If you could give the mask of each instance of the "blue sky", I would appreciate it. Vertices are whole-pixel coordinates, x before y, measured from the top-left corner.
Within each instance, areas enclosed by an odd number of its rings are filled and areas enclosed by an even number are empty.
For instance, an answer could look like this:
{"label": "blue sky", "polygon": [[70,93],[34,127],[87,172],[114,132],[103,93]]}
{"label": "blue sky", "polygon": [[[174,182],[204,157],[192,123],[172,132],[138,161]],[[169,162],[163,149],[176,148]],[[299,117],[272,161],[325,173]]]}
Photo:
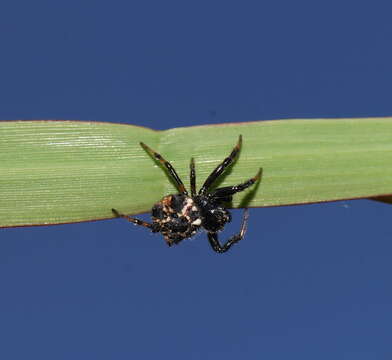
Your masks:
{"label": "blue sky", "polygon": [[[379,203],[361,200],[318,205],[257,209],[250,210],[249,230],[244,241],[223,256],[212,252],[203,233],[177,247],[167,248],[162,238],[118,220],[46,227],[2,229],[0,245],[0,357],[7,360],[31,358],[48,359],[262,359],[391,359],[392,353],[391,226],[391,206]],[[4,1],[0,6],[0,119],[68,119],[121,122],[161,129],[179,126],[287,118],[390,116],[392,112],[390,90],[392,81],[391,6],[389,2],[351,1],[197,1],[22,1]],[[235,219],[223,234],[228,237],[237,230],[242,211],[232,211]]]}

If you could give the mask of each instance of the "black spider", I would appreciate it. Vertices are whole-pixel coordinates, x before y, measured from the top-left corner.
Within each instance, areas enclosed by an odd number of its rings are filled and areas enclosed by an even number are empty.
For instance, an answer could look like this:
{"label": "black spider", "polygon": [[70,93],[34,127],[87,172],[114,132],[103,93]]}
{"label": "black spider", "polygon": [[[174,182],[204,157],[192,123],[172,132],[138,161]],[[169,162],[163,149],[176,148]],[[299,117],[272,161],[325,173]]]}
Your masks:
{"label": "black spider", "polygon": [[207,231],[210,244],[213,250],[219,253],[225,252],[234,244],[238,242],[243,238],[246,231],[248,216],[248,209],[245,209],[242,224],[239,233],[233,236],[222,246],[218,240],[218,233],[231,219],[231,214],[222,204],[232,201],[232,195],[249,187],[261,178],[262,168],[254,177],[243,183],[235,186],[223,187],[210,191],[212,185],[237,156],[240,150],[242,142],[242,138],[240,134],[238,142],[228,157],[210,174],[196,195],[196,179],[194,159],[192,158],[190,164],[190,176],[191,194],[190,197],[184,185],[172,165],[159,154],[141,142],[140,145],[152,156],[161,162],[167,169],[177,186],[179,193],[166,196],[152,207],[152,224],[120,213],[112,208],[112,212],[118,217],[122,217],[135,224],[147,227],[154,233],[160,232],[169,246],[177,244],[184,239],[192,237],[202,227]]}

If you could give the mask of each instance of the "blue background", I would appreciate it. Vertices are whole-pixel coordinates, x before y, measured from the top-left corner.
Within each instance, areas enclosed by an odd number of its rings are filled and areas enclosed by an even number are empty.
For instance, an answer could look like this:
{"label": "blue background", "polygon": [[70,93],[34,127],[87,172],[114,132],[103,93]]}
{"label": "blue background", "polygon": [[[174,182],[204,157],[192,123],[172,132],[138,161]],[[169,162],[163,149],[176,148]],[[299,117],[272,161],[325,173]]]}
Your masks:
{"label": "blue background", "polygon": [[[270,359],[392,359],[391,226],[392,208],[384,204],[363,200],[327,204],[251,210],[249,230],[245,240],[225,255],[217,255],[210,250],[204,234],[173,248],[167,248],[161,237],[118,220],[48,227],[0,229],[0,359]],[[286,118],[392,116],[391,86],[392,82],[391,10],[389,1],[193,1],[22,1],[2,1],[0,8],[0,119],[69,119],[123,122],[161,129],[189,125]],[[235,222],[223,233],[226,238],[237,230],[242,211],[234,211]]]}

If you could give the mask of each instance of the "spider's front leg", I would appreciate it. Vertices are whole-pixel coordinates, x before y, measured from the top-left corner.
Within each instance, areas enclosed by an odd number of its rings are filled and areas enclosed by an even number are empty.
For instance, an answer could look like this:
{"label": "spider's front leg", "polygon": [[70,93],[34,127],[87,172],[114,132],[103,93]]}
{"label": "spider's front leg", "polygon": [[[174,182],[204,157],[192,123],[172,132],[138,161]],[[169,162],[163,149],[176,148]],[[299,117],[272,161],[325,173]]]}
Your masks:
{"label": "spider's front leg", "polygon": [[211,246],[214,251],[218,253],[223,253],[227,251],[231,248],[231,246],[242,240],[246,232],[249,215],[249,213],[247,207],[244,211],[244,213],[242,223],[240,230],[238,234],[234,235],[223,245],[221,245],[218,239],[218,233],[211,233],[213,232],[208,233],[208,239]]}
{"label": "spider's front leg", "polygon": [[130,216],[119,213],[116,209],[112,209],[113,214],[117,217],[120,217],[125,219],[130,222],[135,223],[133,224],[143,226],[148,228],[153,232],[157,232],[158,230],[153,222],[153,224],[134,218],[130,217]]}

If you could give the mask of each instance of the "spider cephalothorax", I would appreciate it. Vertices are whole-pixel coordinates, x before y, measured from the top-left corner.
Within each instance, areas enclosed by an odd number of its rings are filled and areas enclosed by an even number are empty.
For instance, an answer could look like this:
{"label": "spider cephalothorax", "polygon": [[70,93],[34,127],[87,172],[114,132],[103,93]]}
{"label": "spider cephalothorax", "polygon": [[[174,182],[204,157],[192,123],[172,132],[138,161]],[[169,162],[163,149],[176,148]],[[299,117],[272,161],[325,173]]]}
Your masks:
{"label": "spider cephalothorax", "polygon": [[238,142],[228,157],[210,174],[196,195],[196,182],[195,165],[192,157],[190,165],[190,174],[191,194],[189,195],[184,185],[171,164],[160,155],[143,143],[139,143],[147,152],[161,162],[167,169],[177,186],[179,193],[166,196],[152,207],[152,224],[120,213],[112,208],[113,213],[118,217],[122,217],[135,224],[145,226],[153,232],[160,232],[169,246],[176,244],[184,239],[192,237],[201,227],[207,231],[209,241],[214,251],[221,253],[225,252],[234,244],[243,238],[246,230],[248,215],[247,209],[245,209],[242,225],[239,233],[233,236],[222,246],[218,240],[218,232],[224,228],[225,224],[231,221],[231,213],[222,205],[231,201],[234,194],[244,190],[252,185],[261,178],[262,168],[254,177],[239,185],[219,188],[211,190],[212,185],[237,156],[242,144],[242,138],[240,134]]}

